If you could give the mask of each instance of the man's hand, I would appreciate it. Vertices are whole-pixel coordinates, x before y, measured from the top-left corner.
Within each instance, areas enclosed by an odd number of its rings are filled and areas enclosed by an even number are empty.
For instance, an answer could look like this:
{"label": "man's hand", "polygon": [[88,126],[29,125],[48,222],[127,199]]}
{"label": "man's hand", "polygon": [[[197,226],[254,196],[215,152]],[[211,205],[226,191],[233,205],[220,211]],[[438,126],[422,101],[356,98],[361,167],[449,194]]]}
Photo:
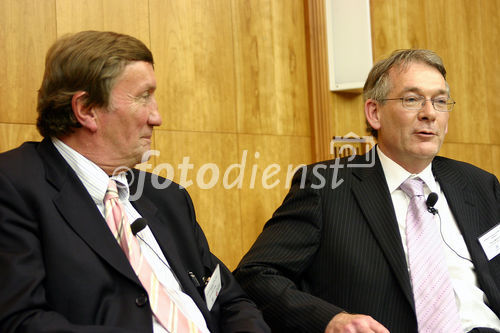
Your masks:
{"label": "man's hand", "polygon": [[373,332],[380,333],[389,333],[389,331],[382,325],[371,317],[366,315],[354,314],[350,314],[343,312],[334,316],[325,329],[325,333],[369,333]]}

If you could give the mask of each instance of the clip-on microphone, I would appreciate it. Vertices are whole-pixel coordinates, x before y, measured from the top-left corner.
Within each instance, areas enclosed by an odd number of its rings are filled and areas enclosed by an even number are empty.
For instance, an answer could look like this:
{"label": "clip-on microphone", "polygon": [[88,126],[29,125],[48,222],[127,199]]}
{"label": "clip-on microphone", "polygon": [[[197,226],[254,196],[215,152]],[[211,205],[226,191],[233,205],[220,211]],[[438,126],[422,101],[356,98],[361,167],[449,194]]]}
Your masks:
{"label": "clip-on microphone", "polygon": [[435,192],[431,192],[428,197],[426,201],[427,210],[434,215],[436,215],[438,212],[436,208],[434,208],[434,206],[438,200],[438,196]]}

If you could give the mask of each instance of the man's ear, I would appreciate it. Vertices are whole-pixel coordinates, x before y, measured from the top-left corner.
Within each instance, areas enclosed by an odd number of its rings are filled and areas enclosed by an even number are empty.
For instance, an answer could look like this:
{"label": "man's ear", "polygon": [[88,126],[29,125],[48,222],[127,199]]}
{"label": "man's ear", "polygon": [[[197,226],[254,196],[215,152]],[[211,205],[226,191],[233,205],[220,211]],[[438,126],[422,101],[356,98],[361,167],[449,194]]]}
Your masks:
{"label": "man's ear", "polygon": [[86,101],[88,94],[84,91],[78,91],[73,95],[72,100],[72,108],[74,115],[76,119],[82,126],[82,127],[86,128],[92,132],[95,132],[97,129],[97,125],[95,109],[86,105]]}
{"label": "man's ear", "polygon": [[365,103],[365,116],[367,121],[373,129],[378,130],[380,129],[380,110],[378,102],[372,99],[368,99]]}

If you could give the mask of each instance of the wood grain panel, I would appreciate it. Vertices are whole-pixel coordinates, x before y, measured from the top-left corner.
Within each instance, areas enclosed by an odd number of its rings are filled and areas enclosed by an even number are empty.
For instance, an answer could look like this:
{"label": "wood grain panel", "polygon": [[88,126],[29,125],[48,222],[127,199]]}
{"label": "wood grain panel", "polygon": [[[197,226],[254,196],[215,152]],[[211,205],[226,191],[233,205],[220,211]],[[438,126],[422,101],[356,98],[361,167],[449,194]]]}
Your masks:
{"label": "wood grain panel", "polygon": [[[490,119],[486,96],[486,72],[483,49],[483,41],[491,37],[481,34],[481,25],[483,24],[480,13],[481,1],[456,0],[451,6],[451,1],[441,0],[437,1],[428,1],[425,15],[431,18],[428,23],[432,28],[428,34],[429,43],[428,47],[436,51],[442,57],[448,72],[448,79],[451,89],[452,95],[457,102],[456,108],[450,118],[448,138],[449,142],[484,143],[490,143]],[[481,116],[479,117],[471,110],[481,110]]]}
{"label": "wood grain panel", "polygon": [[26,141],[40,141],[42,138],[38,132],[35,125],[25,124],[6,124],[0,123],[0,153],[17,147]]}
{"label": "wood grain panel", "polygon": [[289,189],[290,181],[296,167],[302,164],[311,164],[311,142],[309,137],[300,137],[260,135],[239,135],[239,149],[240,159],[246,154],[246,165],[241,193],[241,221],[243,248],[245,254],[262,230],[263,226],[283,200]]}
{"label": "wood grain panel", "polygon": [[59,36],[69,33],[85,30],[95,30],[114,31],[127,34],[135,37],[143,41],[146,45],[150,45],[149,40],[149,10],[147,1],[127,0],[81,0],[77,1],[69,0],[56,0],[57,6],[57,32]]}
{"label": "wood grain panel", "polygon": [[319,161],[328,158],[329,154],[329,143],[333,135],[334,129],[332,126],[333,119],[332,118],[331,105],[329,101],[330,93],[329,89],[326,30],[326,24],[325,3],[322,1],[316,1],[304,0],[306,35],[308,78],[308,84],[310,116],[310,120],[312,151],[313,161]]}
{"label": "wood grain panel", "polygon": [[174,1],[150,0],[150,6],[152,50],[155,56],[158,85],[158,101],[164,122],[162,126],[163,129],[229,132],[236,132],[235,84],[233,59],[232,22],[230,9],[232,2],[228,0],[190,0]]}
{"label": "wood grain panel", "polygon": [[490,146],[492,150],[493,162],[493,170],[497,178],[500,180],[500,145],[492,145],[494,146]]}
{"label": "wood grain panel", "polygon": [[37,91],[40,85],[43,73],[45,53],[56,36],[55,9],[55,1],[9,0],[1,0],[0,5],[0,56],[0,122],[7,123],[36,123],[36,105]]}
{"label": "wood grain panel", "polygon": [[498,164],[498,161],[494,163],[494,156],[491,145],[480,144],[460,143],[449,143],[445,142],[442,147],[439,155],[462,161],[470,163],[483,169],[490,172],[495,173],[495,164]]}
{"label": "wood grain panel", "polygon": [[[498,71],[498,62],[494,53],[498,42],[498,21],[497,15],[490,15],[494,10],[498,10],[498,0],[489,1],[445,0],[408,2],[395,0],[371,0],[373,50],[375,59],[383,57],[400,48],[426,48],[434,50],[442,57],[448,72],[448,81],[451,87],[452,96],[457,100],[457,105],[450,120],[449,142],[462,142],[489,143],[493,142],[490,134],[496,135],[496,130],[490,130],[491,120],[498,120],[494,102],[486,98],[492,86],[498,90],[498,75],[492,75],[493,78],[487,79],[489,70],[484,65],[493,62],[492,69]],[[478,116],[469,110],[481,110],[481,117]]]}
{"label": "wood grain panel", "polygon": [[305,45],[304,14],[303,2],[299,0],[287,1],[278,1],[259,0],[255,1],[232,1],[234,23],[234,44],[238,118],[238,133],[245,133],[282,134],[287,135],[310,135],[308,107],[307,76]]}
{"label": "wood grain panel", "polygon": [[332,105],[332,109],[335,110],[333,117],[333,136],[343,136],[351,132],[352,132],[359,136],[364,136],[368,135],[366,130],[363,98],[361,94],[349,93],[332,93],[330,97],[330,101]]}
{"label": "wood grain panel", "polygon": [[[241,239],[240,199],[237,187],[230,188],[224,185],[224,174],[230,165],[238,163],[236,134],[205,133],[195,132],[182,132],[163,130],[157,130],[155,135],[156,141],[156,148],[160,151],[155,172],[163,176],[168,174],[167,163],[172,166],[170,178],[185,186],[191,196],[197,213],[197,218],[206,235],[212,250],[229,268],[234,268],[242,256]],[[179,165],[186,164],[184,177],[182,176]],[[212,172],[217,166],[219,173],[217,177]],[[235,178],[230,177],[225,184],[231,184]],[[210,183],[213,180],[217,180],[212,187]],[[187,169],[189,163],[193,169]]]}
{"label": "wood grain panel", "polygon": [[371,0],[370,4],[371,16],[372,37],[373,43],[372,42],[374,59],[378,60],[386,56],[396,49],[425,47],[426,43],[426,23],[427,18],[423,18],[425,1],[417,1],[413,2],[394,0]]}
{"label": "wood grain panel", "polygon": [[[500,117],[500,62],[498,59],[498,47],[500,44],[500,16],[497,14],[500,13],[500,1],[482,1],[481,2],[481,33],[483,44],[482,50],[483,54],[481,61],[483,61],[486,72],[484,87],[486,88],[485,97],[490,136],[489,142],[498,145],[500,145]],[[473,109],[469,109],[470,117],[483,117],[482,110],[475,107]],[[500,162],[500,156],[497,155],[497,166]],[[500,175],[500,172],[496,174]]]}

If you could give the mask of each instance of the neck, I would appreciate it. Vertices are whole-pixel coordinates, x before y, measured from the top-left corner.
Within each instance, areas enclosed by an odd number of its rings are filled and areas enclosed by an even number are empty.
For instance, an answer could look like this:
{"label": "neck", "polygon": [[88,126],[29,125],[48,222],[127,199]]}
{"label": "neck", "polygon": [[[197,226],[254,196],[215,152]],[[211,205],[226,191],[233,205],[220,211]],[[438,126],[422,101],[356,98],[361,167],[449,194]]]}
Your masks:
{"label": "neck", "polygon": [[122,159],[113,159],[108,157],[112,155],[104,149],[106,148],[91,137],[77,132],[76,132],[69,135],[57,138],[80,154],[100,167],[107,175],[111,176],[120,172],[125,171],[134,167],[136,163],[132,163]]}
{"label": "neck", "polygon": [[430,158],[412,158],[410,155],[405,158],[397,158],[397,156],[394,156],[387,151],[379,144],[377,147],[385,156],[400,166],[408,172],[412,174],[417,174],[421,172],[432,162],[433,158],[429,159]]}

